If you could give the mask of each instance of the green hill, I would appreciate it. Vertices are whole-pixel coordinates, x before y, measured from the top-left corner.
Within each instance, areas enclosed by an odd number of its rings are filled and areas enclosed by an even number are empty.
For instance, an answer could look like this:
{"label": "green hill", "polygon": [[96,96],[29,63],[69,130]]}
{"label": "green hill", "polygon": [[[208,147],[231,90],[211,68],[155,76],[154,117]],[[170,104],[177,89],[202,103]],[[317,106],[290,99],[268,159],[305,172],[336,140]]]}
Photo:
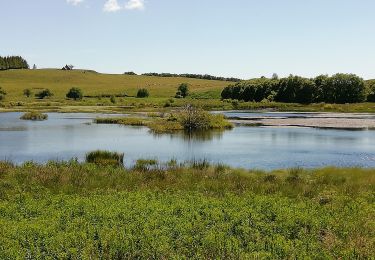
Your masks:
{"label": "green hill", "polygon": [[138,89],[143,88],[149,89],[151,97],[160,98],[166,98],[175,96],[178,85],[182,83],[189,83],[192,93],[208,94],[212,97],[219,98],[221,92],[224,87],[230,84],[230,82],[222,81],[194,79],[178,77],[164,77],[144,76],[130,75],[108,74],[103,74],[92,71],[77,70],[69,71],[65,71],[53,69],[45,69],[41,70],[14,70],[0,71],[0,85],[7,93],[7,100],[12,101],[23,101],[30,100],[23,96],[23,89],[30,88],[34,93],[42,89],[49,88],[54,94],[53,100],[64,99],[66,94],[71,87],[78,87],[82,89],[85,95],[115,95],[126,94],[130,96],[135,96]]}

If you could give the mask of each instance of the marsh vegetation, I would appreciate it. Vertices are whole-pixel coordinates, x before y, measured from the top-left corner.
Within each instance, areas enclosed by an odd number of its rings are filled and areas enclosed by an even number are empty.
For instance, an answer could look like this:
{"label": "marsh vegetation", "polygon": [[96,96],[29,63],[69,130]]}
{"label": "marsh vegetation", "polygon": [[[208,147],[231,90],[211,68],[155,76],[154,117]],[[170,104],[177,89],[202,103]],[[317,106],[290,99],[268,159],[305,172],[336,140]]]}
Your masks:
{"label": "marsh vegetation", "polygon": [[41,112],[31,111],[33,112],[28,112],[23,114],[20,118],[20,119],[24,120],[39,121],[43,121],[48,119],[48,115],[47,114],[39,113]]}
{"label": "marsh vegetation", "polygon": [[191,105],[187,105],[181,110],[165,114],[151,114],[151,116],[142,118],[138,117],[105,118],[98,118],[94,121],[98,124],[115,124],[135,126],[146,126],[156,133],[168,133],[180,130],[184,130],[189,132],[193,131],[216,130],[224,130],[233,128],[233,124],[226,120],[224,116],[220,114],[212,114],[203,110],[204,109],[197,108]]}
{"label": "marsh vegetation", "polygon": [[231,259],[261,258],[282,259],[291,257],[304,258],[368,259],[373,256],[375,230],[373,222],[375,212],[373,197],[375,187],[374,170],[350,168],[328,168],[312,170],[294,169],[268,172],[249,170],[233,169],[223,165],[212,165],[204,161],[180,164],[173,161],[162,165],[154,160],[140,160],[135,167],[128,168],[98,165],[94,163],[80,163],[73,160],[68,162],[50,162],[44,165],[29,162],[16,166],[8,162],[0,162],[0,249],[0,259],[31,258],[103,258],[110,259],[145,258],[182,258]]}

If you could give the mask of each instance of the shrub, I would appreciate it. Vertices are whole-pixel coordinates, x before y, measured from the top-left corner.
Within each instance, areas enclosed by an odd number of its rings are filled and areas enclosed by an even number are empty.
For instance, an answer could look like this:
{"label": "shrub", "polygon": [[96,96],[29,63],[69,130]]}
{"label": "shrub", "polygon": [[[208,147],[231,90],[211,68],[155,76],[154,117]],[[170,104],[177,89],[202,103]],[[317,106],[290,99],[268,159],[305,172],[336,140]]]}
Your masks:
{"label": "shrub", "polygon": [[43,121],[48,119],[48,115],[47,114],[43,114],[39,112],[30,112],[23,114],[20,118],[20,119],[25,120],[39,121]]}
{"label": "shrub", "polygon": [[86,154],[86,162],[88,163],[92,163],[103,166],[123,166],[124,158],[124,154],[122,153],[113,152],[97,150],[97,151],[90,152]]}
{"label": "shrub", "polygon": [[0,87],[0,101],[4,100],[6,95],[8,94]]}
{"label": "shrub", "polygon": [[23,92],[24,96],[29,97],[33,94],[32,93],[31,89],[27,88],[29,89],[24,89]]}
{"label": "shrub", "polygon": [[147,89],[143,88],[141,89],[139,89],[137,93],[137,98],[145,98],[149,97],[149,91]]}
{"label": "shrub", "polygon": [[183,83],[179,85],[178,90],[176,94],[176,98],[180,98],[180,97],[184,98],[188,96],[189,94],[189,85],[187,83]]}
{"label": "shrub", "polygon": [[117,103],[116,102],[116,99],[114,95],[113,94],[110,98],[110,102],[113,104]]}
{"label": "shrub", "polygon": [[69,91],[66,95],[66,97],[72,99],[77,100],[81,100],[83,97],[83,93],[81,89],[76,87],[74,87],[69,90]]}
{"label": "shrub", "polygon": [[37,93],[35,96],[40,99],[43,99],[47,97],[52,97],[53,95],[53,93],[48,89],[44,89],[46,90],[43,90]]}

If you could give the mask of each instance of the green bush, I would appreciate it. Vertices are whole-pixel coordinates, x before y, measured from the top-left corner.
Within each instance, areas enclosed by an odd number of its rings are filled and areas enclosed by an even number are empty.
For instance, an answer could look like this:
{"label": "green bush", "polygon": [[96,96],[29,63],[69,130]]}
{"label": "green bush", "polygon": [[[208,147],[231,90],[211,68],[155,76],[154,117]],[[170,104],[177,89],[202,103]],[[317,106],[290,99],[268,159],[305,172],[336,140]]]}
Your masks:
{"label": "green bush", "polygon": [[74,87],[69,90],[69,91],[66,95],[66,97],[72,99],[77,100],[81,100],[83,97],[83,93],[81,89],[76,87]]}
{"label": "green bush", "polygon": [[145,98],[149,97],[149,91],[147,89],[143,88],[141,89],[139,89],[137,93],[137,98]]}
{"label": "green bush", "polygon": [[98,165],[107,166],[113,165],[118,166],[122,166],[124,162],[124,154],[115,152],[97,150],[97,151],[90,152],[86,154],[86,162],[89,163],[93,163]]}
{"label": "green bush", "polygon": [[4,100],[6,95],[8,94],[0,87],[0,101]]}
{"label": "green bush", "polygon": [[53,93],[48,89],[44,89],[46,90],[43,90],[35,94],[36,97],[40,99],[49,98],[47,97],[52,97],[53,95]]}
{"label": "green bush", "polygon": [[29,97],[32,95],[32,90],[28,88],[26,89],[24,89],[23,92],[24,96]]}
{"label": "green bush", "polygon": [[183,83],[179,85],[177,92],[175,97],[178,98],[184,98],[188,96],[189,94],[189,85],[187,83]]}
{"label": "green bush", "polygon": [[39,121],[43,121],[48,119],[48,115],[47,114],[43,114],[39,112],[35,112],[36,111],[32,112],[29,112],[24,114],[19,118],[23,120]]}

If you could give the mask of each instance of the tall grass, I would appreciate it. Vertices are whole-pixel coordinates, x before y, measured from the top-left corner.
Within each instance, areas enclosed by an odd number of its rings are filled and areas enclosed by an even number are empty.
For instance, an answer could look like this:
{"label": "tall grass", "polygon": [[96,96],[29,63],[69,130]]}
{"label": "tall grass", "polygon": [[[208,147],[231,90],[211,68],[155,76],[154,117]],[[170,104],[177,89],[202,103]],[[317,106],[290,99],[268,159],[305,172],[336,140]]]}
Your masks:
{"label": "tall grass", "polygon": [[304,258],[329,259],[371,259],[373,255],[375,229],[373,222],[375,211],[373,195],[375,191],[375,169],[346,169],[328,168],[312,170],[297,169],[268,172],[234,169],[221,165],[211,165],[207,163],[196,163],[195,167],[188,164],[180,166],[175,163],[171,167],[152,161],[142,160],[142,165],[152,163],[152,167],[130,168],[103,166],[73,160],[69,162],[51,162],[44,165],[29,163],[19,166],[6,162],[0,164],[0,259],[37,259],[41,258],[86,259],[164,259],[168,258],[241,259],[265,258],[269,259]]}
{"label": "tall grass", "polygon": [[106,166],[113,165],[122,166],[124,162],[124,154],[122,153],[113,152],[97,150],[97,151],[90,152],[86,154],[86,162],[89,163],[93,163],[99,165]]}

